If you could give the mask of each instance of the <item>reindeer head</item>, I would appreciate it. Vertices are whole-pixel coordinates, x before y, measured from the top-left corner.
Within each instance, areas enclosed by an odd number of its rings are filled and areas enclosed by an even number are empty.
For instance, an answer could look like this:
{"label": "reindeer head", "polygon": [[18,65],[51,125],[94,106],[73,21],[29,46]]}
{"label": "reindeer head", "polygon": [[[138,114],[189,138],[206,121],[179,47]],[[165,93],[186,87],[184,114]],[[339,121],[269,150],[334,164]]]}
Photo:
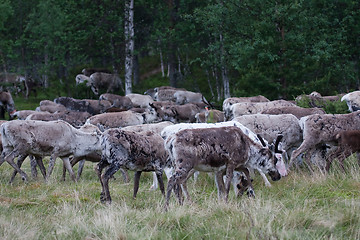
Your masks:
{"label": "reindeer head", "polygon": [[[260,169],[265,173],[268,173],[272,180],[275,181],[280,180],[281,176],[277,167],[278,162],[280,161],[276,155],[276,152],[279,152],[278,146],[283,136],[281,135],[278,136],[274,147],[270,147],[265,144],[265,142],[260,135],[257,135],[261,142],[263,146],[264,147],[260,149],[258,153],[258,157],[257,164]],[[271,149],[274,148],[274,150]]]}

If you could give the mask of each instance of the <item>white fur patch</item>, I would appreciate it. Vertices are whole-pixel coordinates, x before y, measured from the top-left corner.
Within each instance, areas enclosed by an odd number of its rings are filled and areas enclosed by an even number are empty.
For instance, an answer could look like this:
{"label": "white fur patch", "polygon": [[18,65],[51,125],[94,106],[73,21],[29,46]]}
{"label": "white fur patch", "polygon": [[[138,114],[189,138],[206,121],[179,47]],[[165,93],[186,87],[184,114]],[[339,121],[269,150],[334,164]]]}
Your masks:
{"label": "white fur patch", "polygon": [[275,155],[278,159],[277,163],[276,164],[276,168],[279,172],[281,176],[286,176],[288,174],[286,168],[286,167],[281,154],[280,153],[276,153]]}

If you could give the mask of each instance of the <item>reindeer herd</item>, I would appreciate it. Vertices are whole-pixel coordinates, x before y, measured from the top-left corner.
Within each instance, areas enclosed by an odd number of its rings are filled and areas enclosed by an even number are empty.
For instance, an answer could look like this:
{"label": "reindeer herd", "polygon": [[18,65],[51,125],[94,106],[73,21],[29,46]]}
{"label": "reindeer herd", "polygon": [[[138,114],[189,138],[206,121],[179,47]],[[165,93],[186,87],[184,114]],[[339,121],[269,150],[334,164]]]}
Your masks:
{"label": "reindeer herd", "polygon": [[[62,159],[64,168],[63,180],[67,171],[74,182],[80,178],[85,161],[97,162],[95,170],[102,187],[100,201],[111,204],[109,181],[119,169],[128,182],[128,170],[135,171],[133,197],[136,198],[141,172],[154,172],[153,189],[159,187],[165,197],[165,207],[167,210],[172,191],[181,205],[185,199],[192,202],[186,184],[189,178],[199,172],[207,172],[214,173],[219,198],[226,201],[232,184],[237,195],[247,191],[249,196],[256,196],[252,183],[253,174],[260,173],[266,186],[272,186],[266,176],[267,173],[274,182],[287,175],[290,166],[305,163],[311,169],[315,166],[324,171],[329,171],[332,160],[337,159],[342,163],[345,158],[360,150],[360,112],[355,111],[360,107],[360,90],[343,96],[341,100],[347,101],[351,114],[327,114],[320,108],[301,108],[293,102],[283,100],[271,101],[262,96],[224,99],[222,111],[211,108],[202,94],[165,86],[150,89],[143,94],[132,94],[125,96],[108,93],[100,95],[98,100],[76,99],[65,97],[41,101],[37,109],[17,111],[11,114],[16,120],[4,121],[0,128],[2,152],[0,159],[0,165],[6,161],[14,168],[11,183],[18,172],[24,181],[28,181],[28,176],[21,168],[23,161],[29,157],[34,177],[38,167],[46,181],[50,178],[57,157]],[[46,171],[43,161],[43,157],[51,157]],[[77,177],[73,170],[73,166],[79,162]],[[164,171],[168,180],[166,189],[163,178]]]}

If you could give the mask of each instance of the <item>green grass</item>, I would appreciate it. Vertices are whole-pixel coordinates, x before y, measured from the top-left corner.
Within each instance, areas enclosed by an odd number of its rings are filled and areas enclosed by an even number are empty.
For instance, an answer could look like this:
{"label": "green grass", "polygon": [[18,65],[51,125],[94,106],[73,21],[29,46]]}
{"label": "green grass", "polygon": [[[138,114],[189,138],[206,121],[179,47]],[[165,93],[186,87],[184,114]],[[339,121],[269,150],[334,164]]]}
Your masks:
{"label": "green grass", "polygon": [[[347,167],[347,174],[342,173],[335,164],[330,173],[325,175],[319,172],[311,174],[305,171],[293,171],[286,177],[277,182],[273,182],[271,188],[267,188],[259,176],[255,177],[254,184],[256,199],[250,199],[245,196],[237,199],[232,190],[228,204],[217,200],[217,193],[213,178],[201,173],[197,182],[189,181],[189,189],[194,203],[179,206],[173,194],[168,212],[163,211],[164,200],[159,190],[149,191],[152,181],[152,175],[148,173],[143,174],[137,199],[132,199],[133,181],[124,184],[120,173],[115,174],[116,179],[110,181],[110,190],[113,202],[110,206],[101,204],[100,199],[101,186],[93,170],[94,163],[86,163],[81,181],[74,183],[68,179],[64,182],[60,180],[62,172],[61,160],[58,160],[49,183],[45,183],[40,175],[37,180],[31,180],[26,185],[18,175],[13,184],[7,184],[13,169],[5,162],[0,168],[0,239],[172,239],[360,239],[360,172],[352,156]],[[23,168],[30,176],[29,160],[25,160]]]}

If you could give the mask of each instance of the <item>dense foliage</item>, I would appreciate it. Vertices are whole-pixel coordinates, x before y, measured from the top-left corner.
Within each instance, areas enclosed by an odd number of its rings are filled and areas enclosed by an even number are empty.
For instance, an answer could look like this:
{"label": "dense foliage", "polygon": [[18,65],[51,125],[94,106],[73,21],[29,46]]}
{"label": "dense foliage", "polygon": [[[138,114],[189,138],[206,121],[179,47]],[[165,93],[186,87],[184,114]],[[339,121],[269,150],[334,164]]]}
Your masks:
{"label": "dense foliage", "polygon": [[[300,94],[316,90],[325,96],[357,89],[359,85],[359,68],[360,2],[351,0],[326,1],[322,0],[291,0],[270,1],[256,0],[230,1],[216,0],[205,1],[193,0],[173,0],[155,1],[135,0],[134,12],[135,38],[135,53],[134,76],[134,91],[141,92],[147,88],[157,85],[169,84],[204,93],[208,99],[219,100],[224,97],[224,81],[227,76],[230,86],[230,95],[235,96],[247,96],[261,94],[271,99],[280,98],[292,99]],[[75,75],[85,67],[107,67],[123,75],[124,63],[124,1],[118,0],[66,0],[62,1],[48,0],[3,0],[0,5],[0,72],[14,72],[30,76],[47,85],[55,86],[59,94],[77,95],[73,88]],[[160,67],[161,57],[165,66],[177,66],[171,81],[160,73],[147,77],[141,77]],[[141,76],[135,76],[139,71]]]}

